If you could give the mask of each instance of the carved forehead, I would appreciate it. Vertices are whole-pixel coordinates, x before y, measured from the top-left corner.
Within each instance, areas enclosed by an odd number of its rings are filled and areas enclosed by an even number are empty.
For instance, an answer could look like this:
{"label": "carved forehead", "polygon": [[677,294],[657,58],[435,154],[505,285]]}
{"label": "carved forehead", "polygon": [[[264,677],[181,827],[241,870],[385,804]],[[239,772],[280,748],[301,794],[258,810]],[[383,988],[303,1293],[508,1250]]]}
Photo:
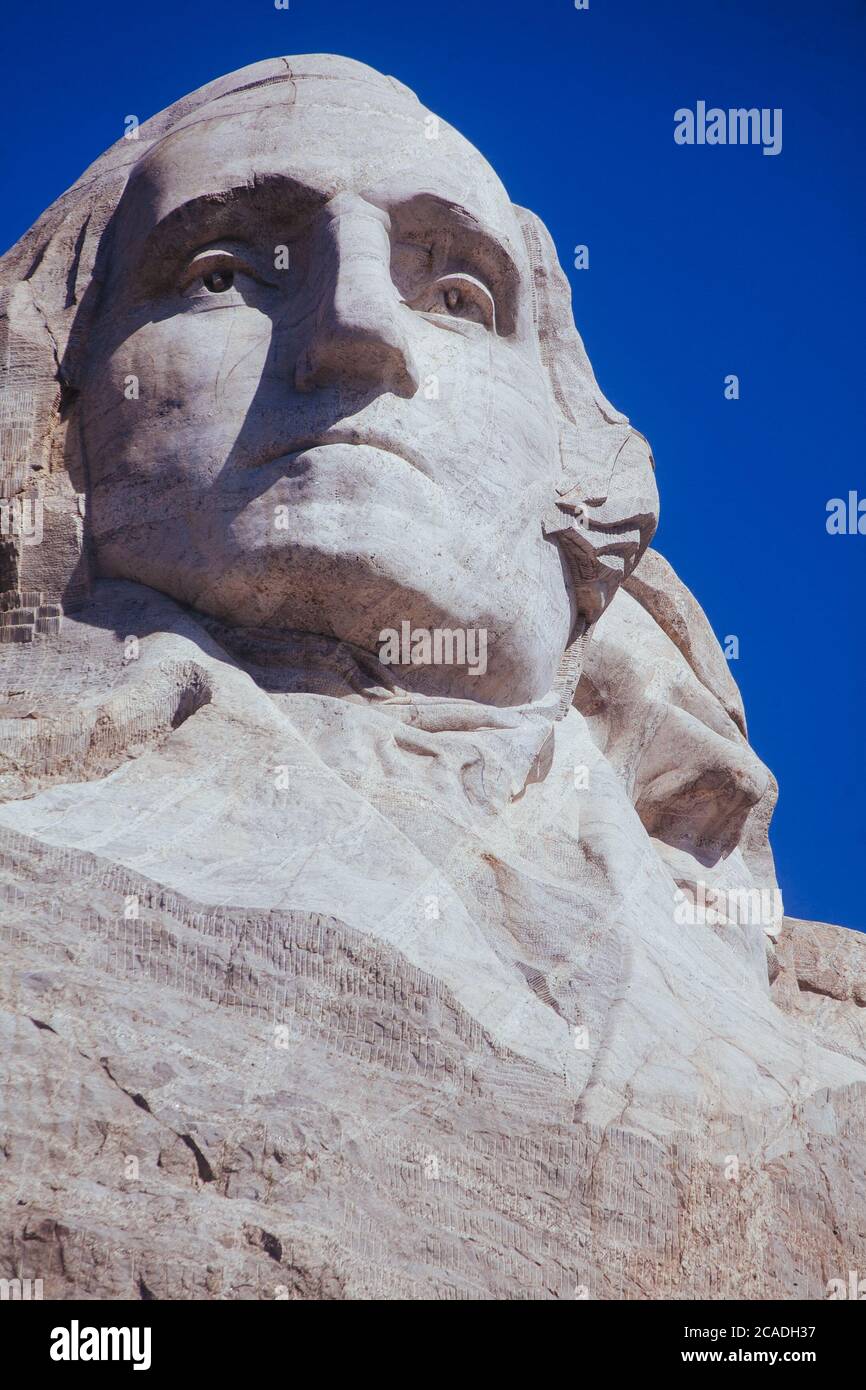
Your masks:
{"label": "carved forehead", "polygon": [[523,272],[527,256],[515,213],[502,183],[482,155],[457,132],[431,114],[403,87],[377,75],[378,80],[266,79],[206,102],[181,120],[140,158],[132,173],[120,213],[122,242],[143,240],[156,224],[198,198],[214,198],[239,188],[270,188],[281,178],[314,201],[326,201],[346,188],[367,195],[384,205],[425,191],[464,209],[497,238]]}

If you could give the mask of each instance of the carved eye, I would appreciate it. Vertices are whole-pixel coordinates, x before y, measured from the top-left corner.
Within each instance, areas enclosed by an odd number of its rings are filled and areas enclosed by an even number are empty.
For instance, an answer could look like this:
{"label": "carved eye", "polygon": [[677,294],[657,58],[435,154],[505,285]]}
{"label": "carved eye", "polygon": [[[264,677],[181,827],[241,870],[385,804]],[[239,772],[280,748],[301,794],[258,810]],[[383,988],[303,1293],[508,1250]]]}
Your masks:
{"label": "carved eye", "polygon": [[410,307],[427,314],[458,318],[462,320],[478,323],[495,332],[496,326],[495,305],[490,292],[485,285],[474,277],[463,273],[452,273],[441,277],[410,302]]}
{"label": "carved eye", "polygon": [[226,295],[225,305],[215,307],[229,308],[261,292],[258,286],[273,290],[275,286],[261,274],[251,256],[238,254],[229,246],[216,246],[204,249],[193,256],[181,276],[177,291],[187,300],[201,308],[213,296]]}
{"label": "carved eye", "polygon": [[215,294],[224,293],[232,288],[234,281],[234,271],[227,269],[215,270],[204,276],[202,282],[207,290]]}

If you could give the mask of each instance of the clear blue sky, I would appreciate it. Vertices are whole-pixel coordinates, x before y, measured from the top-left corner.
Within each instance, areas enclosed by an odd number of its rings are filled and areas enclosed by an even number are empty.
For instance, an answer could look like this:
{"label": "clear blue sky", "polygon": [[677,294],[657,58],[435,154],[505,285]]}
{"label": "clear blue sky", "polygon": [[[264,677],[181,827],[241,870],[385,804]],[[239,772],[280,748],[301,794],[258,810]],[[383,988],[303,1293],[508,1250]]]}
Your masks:
{"label": "clear blue sky", "polygon": [[[866,0],[590,0],[589,11],[576,12],[572,0],[291,0],[289,11],[276,11],[271,0],[139,0],[136,4],[44,2],[14,7],[4,19],[1,245],[4,250],[121,133],[126,114],[144,118],[217,75],[266,56],[321,51],[350,55],[398,77],[487,154],[515,200],[535,209],[549,226],[566,267],[578,242],[590,247],[590,270],[571,271],[577,321],[604,390],[651,440],[657,460],[663,515],[656,542],[700,600],[719,638],[735,633],[741,649],[733,670],[743,692],[752,742],[781,782],[773,842],[788,913],[864,928],[864,614],[865,536],[828,536],[825,503],[854,489],[866,498],[864,378],[866,143]],[[677,147],[672,113],[701,99],[711,106],[783,108],[783,150],[773,158],[752,147]],[[725,401],[722,382],[729,372],[740,376],[740,400]]]}

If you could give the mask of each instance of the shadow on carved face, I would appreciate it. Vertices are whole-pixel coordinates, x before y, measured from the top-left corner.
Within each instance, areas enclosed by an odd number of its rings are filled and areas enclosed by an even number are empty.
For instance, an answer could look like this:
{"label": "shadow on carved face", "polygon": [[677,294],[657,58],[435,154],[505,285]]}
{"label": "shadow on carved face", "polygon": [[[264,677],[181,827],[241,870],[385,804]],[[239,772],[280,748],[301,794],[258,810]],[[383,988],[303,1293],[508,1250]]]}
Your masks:
{"label": "shadow on carved face", "polygon": [[[453,198],[453,170],[369,171],[370,131],[355,121],[339,127],[340,152],[321,169],[256,169],[253,159],[231,189],[203,186],[201,166],[185,174],[184,131],[164,140],[133,175],[106,237],[106,269],[82,381],[82,434],[88,470],[90,526],[98,573],[144,583],[229,625],[322,632],[374,652],[385,629],[484,629],[490,658],[483,698],[513,704],[543,694],[552,682],[573,617],[558,549],[543,537],[540,524],[558,467],[556,430],[529,307],[528,277],[513,211],[504,193],[480,210]],[[430,669],[411,673],[419,689],[474,695],[466,672]]]}

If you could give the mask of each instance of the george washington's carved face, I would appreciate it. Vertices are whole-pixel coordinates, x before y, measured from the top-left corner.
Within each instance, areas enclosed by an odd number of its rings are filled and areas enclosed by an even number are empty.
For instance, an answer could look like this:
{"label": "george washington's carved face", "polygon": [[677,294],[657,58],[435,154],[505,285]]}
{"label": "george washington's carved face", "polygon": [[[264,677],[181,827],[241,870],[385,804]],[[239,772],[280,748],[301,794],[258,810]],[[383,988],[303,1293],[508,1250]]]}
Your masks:
{"label": "george washington's carved face", "polygon": [[381,630],[400,627],[486,629],[488,670],[482,678],[450,666],[418,669],[414,686],[514,704],[549,690],[573,621],[574,605],[561,555],[540,527],[561,467],[550,391],[533,324],[529,261],[514,208],[490,167],[459,135],[443,126],[431,140],[424,110],[395,90],[324,102],[309,79],[299,82],[295,101],[210,102],[142,156],[114,216],[106,276],[82,386],[82,435],[89,474],[91,527],[99,573],[142,582],[229,624],[326,633],[376,652]]}

